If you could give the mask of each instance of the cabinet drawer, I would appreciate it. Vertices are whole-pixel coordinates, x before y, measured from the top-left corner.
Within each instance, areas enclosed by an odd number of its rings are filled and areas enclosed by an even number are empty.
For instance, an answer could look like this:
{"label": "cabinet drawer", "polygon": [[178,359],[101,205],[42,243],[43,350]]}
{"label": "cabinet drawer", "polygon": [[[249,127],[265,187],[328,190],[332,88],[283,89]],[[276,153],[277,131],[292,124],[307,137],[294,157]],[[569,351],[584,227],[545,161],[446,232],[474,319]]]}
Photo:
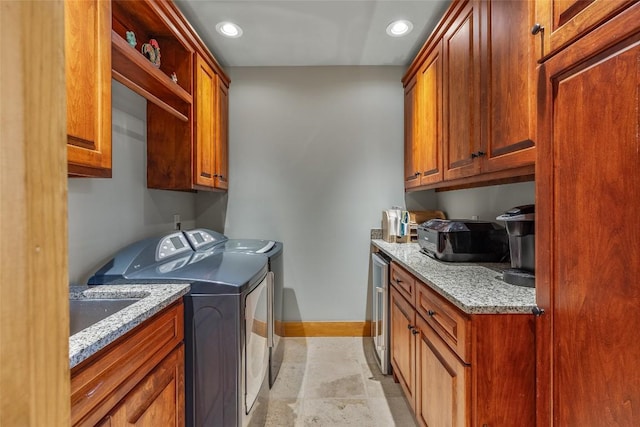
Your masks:
{"label": "cabinet drawer", "polygon": [[416,306],[416,310],[438,334],[465,363],[471,363],[470,338],[470,321],[464,314],[426,285],[422,283],[418,283],[417,287]]}
{"label": "cabinet drawer", "polygon": [[411,274],[396,264],[392,262],[390,272],[390,282],[407,300],[411,305],[415,305],[415,290],[416,280]]}

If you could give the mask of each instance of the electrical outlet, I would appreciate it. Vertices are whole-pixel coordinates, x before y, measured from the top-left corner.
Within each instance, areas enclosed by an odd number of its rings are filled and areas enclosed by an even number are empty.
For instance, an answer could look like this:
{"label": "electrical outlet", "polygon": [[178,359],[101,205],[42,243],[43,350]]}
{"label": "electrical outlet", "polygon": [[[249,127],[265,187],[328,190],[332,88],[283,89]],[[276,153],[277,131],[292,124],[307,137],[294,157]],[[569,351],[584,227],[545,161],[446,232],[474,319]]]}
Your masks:
{"label": "electrical outlet", "polygon": [[181,219],[180,214],[174,214],[173,217],[174,226],[174,230],[180,230],[181,228]]}

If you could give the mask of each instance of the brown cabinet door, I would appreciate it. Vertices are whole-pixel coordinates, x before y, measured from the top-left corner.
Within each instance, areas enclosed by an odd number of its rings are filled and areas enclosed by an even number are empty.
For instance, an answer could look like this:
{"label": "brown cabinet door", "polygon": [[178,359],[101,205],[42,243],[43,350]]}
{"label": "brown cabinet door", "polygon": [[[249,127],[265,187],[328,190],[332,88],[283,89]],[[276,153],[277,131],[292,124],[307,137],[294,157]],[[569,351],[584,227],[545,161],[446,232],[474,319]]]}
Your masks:
{"label": "brown cabinet door", "polygon": [[216,125],[217,129],[215,145],[215,187],[221,189],[228,189],[228,101],[228,88],[220,78],[218,78],[218,85],[216,109]]}
{"label": "brown cabinet door", "polygon": [[442,426],[461,427],[470,426],[470,401],[471,391],[470,374],[471,368],[460,361],[450,349],[421,317],[417,316],[418,337],[416,354],[416,417],[423,426]]}
{"label": "brown cabinet door", "polygon": [[535,164],[535,119],[536,115],[535,90],[535,60],[533,54],[534,40],[529,31],[535,13],[533,1],[503,1],[488,0],[482,3],[482,22],[488,23],[482,33],[482,70],[484,97],[483,107],[484,139],[483,172],[490,172]]}
{"label": "brown cabinet door", "polygon": [[418,129],[417,134],[421,155],[419,172],[421,172],[420,184],[425,185],[441,182],[443,178],[442,159],[442,45],[440,42],[427,58],[418,72],[417,79],[417,118],[416,125]]}
{"label": "brown cabinet door", "polygon": [[195,184],[207,187],[214,187],[215,163],[215,124],[217,77],[212,69],[201,56],[196,55],[195,103],[195,148],[194,152],[195,174]]}
{"label": "brown cabinet door", "polygon": [[122,426],[152,427],[165,426],[181,427],[185,425],[184,402],[184,350],[181,344],[161,362],[158,366],[129,393],[111,415],[111,425]]}
{"label": "brown cabinet door", "polygon": [[64,4],[65,16],[65,64],[67,101],[68,173],[75,176],[102,177],[111,177],[111,2],[96,0],[66,0]]}
{"label": "brown cabinet door", "polygon": [[444,131],[444,179],[453,179],[479,174],[481,163],[477,157],[481,151],[480,142],[480,52],[479,48],[480,42],[479,32],[480,28],[478,3],[470,1],[460,9],[457,16],[443,37],[444,109],[443,117]]}
{"label": "brown cabinet door", "polygon": [[616,14],[633,4],[637,0],[536,0],[536,18],[534,22],[542,26],[545,30],[536,34],[536,57],[541,58],[556,52]]}
{"label": "brown cabinet door", "polygon": [[415,311],[411,305],[393,288],[391,288],[390,300],[391,343],[391,359],[394,375],[399,381],[412,408],[415,410],[415,338],[413,333],[415,326]]}
{"label": "brown cabinet door", "polygon": [[404,118],[405,156],[404,173],[405,189],[416,187],[420,185],[420,173],[419,168],[420,156],[416,125],[417,117],[416,106],[417,108],[417,79],[413,78],[405,87],[404,106]]}
{"label": "brown cabinet door", "polygon": [[637,336],[640,325],[640,225],[638,221],[640,177],[640,29],[640,2],[544,63],[546,74],[546,91],[539,101],[545,106],[538,144],[539,166],[536,176],[536,287],[538,304],[547,312],[538,319],[536,343],[538,350],[538,426],[574,426],[601,425],[640,426],[640,341]]}

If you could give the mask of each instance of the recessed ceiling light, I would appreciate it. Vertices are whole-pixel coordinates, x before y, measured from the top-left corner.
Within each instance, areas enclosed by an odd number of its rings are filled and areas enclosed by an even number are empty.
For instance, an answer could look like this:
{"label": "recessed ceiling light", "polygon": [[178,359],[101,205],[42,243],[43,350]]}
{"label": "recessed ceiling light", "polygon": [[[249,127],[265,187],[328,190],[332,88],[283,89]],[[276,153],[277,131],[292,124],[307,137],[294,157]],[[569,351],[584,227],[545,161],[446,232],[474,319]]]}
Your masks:
{"label": "recessed ceiling light", "polygon": [[243,32],[241,28],[237,25],[231,22],[225,21],[226,22],[221,22],[216,25],[216,30],[221,34],[226,37],[231,38],[237,38],[242,36]]}
{"label": "recessed ceiling light", "polygon": [[394,37],[401,37],[409,33],[413,29],[413,25],[410,21],[406,20],[397,20],[392,22],[387,26],[386,31],[389,36]]}

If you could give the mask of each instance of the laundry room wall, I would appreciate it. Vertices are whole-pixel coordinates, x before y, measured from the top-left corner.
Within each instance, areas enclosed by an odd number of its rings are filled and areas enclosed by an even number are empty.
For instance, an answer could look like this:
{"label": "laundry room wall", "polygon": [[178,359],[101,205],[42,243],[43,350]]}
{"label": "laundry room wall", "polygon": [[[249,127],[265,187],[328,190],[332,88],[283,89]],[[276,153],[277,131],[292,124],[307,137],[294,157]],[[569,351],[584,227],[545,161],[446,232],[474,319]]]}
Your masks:
{"label": "laundry room wall", "polygon": [[[370,228],[380,228],[381,211],[393,205],[404,204],[403,177],[403,67],[292,67],[248,68],[230,68],[229,191],[227,195],[201,193],[197,195],[197,225],[216,229],[233,238],[275,239],[284,242],[285,288],[285,321],[363,321],[367,313],[370,240]],[[226,205],[226,214],[220,209]]]}
{"label": "laundry room wall", "polygon": [[507,184],[460,190],[441,192],[436,193],[438,209],[443,210],[449,218],[470,218],[475,215],[481,220],[494,221],[496,217],[512,207],[528,204],[533,204],[535,200],[535,182],[528,182]]}
{"label": "laundry room wall", "polygon": [[180,214],[184,227],[195,227],[195,195],[191,193],[146,189],[146,100],[113,80],[112,88],[112,178],[69,178],[68,187],[69,284],[84,284],[91,273],[108,261],[113,253],[126,245],[155,234],[167,233],[173,231],[173,214]]}

